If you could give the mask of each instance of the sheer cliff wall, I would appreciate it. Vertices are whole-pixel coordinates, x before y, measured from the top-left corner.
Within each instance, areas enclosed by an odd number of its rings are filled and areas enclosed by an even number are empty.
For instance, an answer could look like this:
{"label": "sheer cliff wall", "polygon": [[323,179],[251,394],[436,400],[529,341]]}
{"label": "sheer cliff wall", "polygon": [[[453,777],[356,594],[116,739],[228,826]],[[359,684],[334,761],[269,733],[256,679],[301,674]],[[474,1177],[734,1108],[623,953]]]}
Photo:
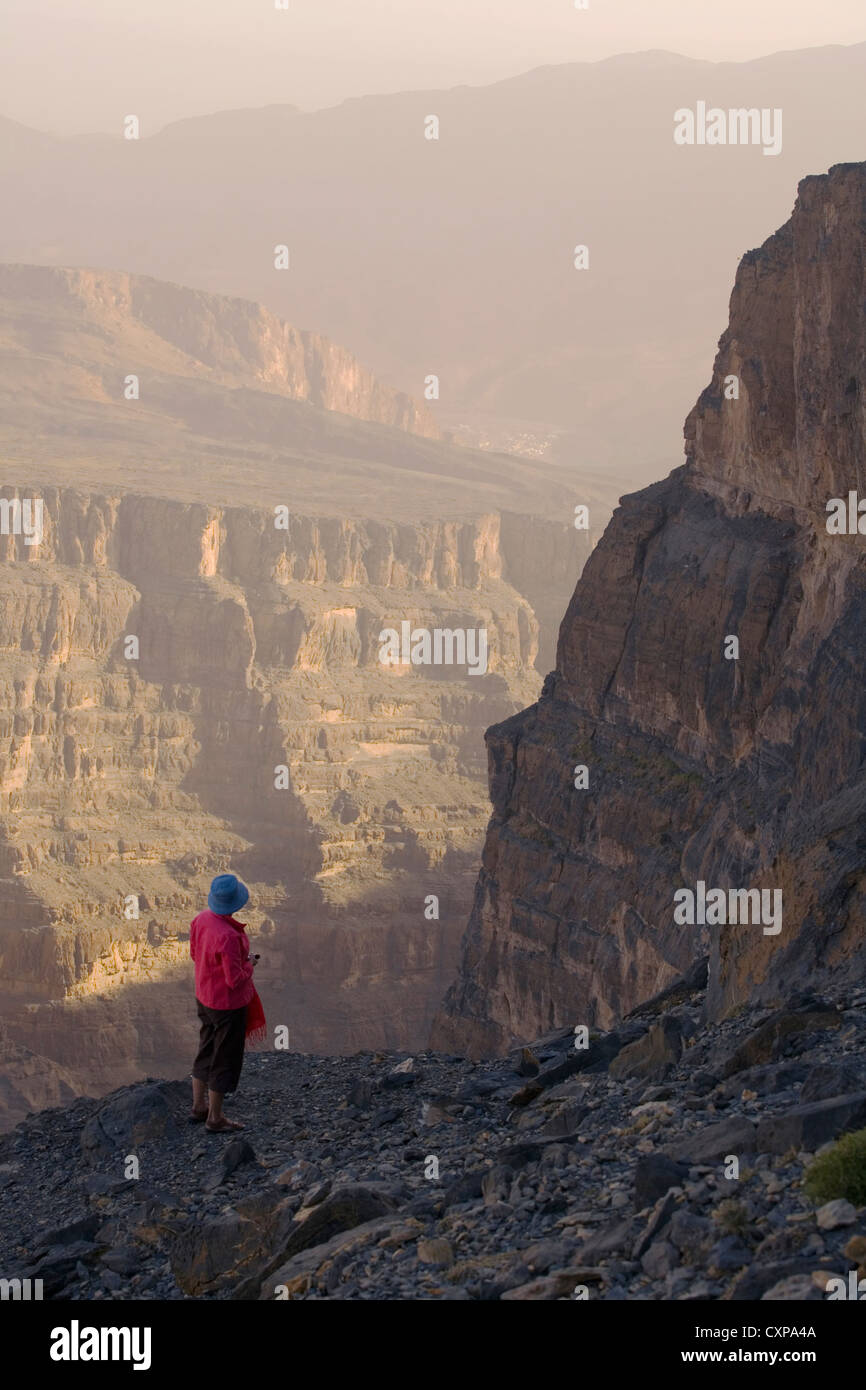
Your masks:
{"label": "sheer cliff wall", "polygon": [[[716,1018],[750,999],[777,999],[788,990],[813,987],[828,973],[863,969],[866,814],[866,564],[863,534],[831,529],[832,501],[866,496],[866,166],[858,163],[803,181],[791,221],[741,261],[711,381],[685,424],[686,462],[664,481],[623,500],[583,572],[560,629],[556,666],[538,703],[489,730],[487,737],[492,814],[459,974],[433,1030],[436,1045],[489,1052],[571,1022],[605,1025],[664,986],[708,948],[711,956],[708,1010]],[[690,923],[675,915],[675,892],[764,889],[782,895],[781,929],[766,931],[762,921]],[[586,767],[587,786],[575,787],[577,766]]]}

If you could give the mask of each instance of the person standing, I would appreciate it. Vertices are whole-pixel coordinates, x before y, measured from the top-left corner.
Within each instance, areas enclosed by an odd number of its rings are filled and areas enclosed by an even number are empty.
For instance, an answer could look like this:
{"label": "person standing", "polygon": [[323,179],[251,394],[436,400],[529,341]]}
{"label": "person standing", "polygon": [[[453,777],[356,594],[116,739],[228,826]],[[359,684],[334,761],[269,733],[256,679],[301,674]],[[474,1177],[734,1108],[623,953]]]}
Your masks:
{"label": "person standing", "polygon": [[200,1046],[192,1067],[193,1102],[190,1120],[204,1123],[208,1133],[237,1132],[245,1127],[223,1115],[223,1097],[238,1089],[246,1043],[264,1041],[265,1021],[262,1005],[253,982],[255,958],[251,958],[245,925],[233,917],[249,900],[249,889],[233,874],[219,874],[211,882],[207,910],[199,913],[190,925],[190,954],[195,966],[195,992],[200,1028]]}

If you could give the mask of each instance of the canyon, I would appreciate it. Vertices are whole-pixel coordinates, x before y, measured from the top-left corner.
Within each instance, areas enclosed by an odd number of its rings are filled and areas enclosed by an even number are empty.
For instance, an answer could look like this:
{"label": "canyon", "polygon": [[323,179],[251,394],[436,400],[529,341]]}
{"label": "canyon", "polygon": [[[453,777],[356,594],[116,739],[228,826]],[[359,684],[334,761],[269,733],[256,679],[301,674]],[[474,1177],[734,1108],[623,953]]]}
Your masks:
{"label": "canyon", "polygon": [[[552,1029],[581,1024],[606,1028],[709,954],[705,1018],[721,1020],[750,1005],[773,1005],[797,989],[840,988],[862,976],[865,960],[866,775],[863,756],[866,563],[858,534],[828,534],[826,504],[866,485],[866,324],[862,311],[866,289],[866,164],[850,164],[802,181],[792,219],[740,263],[711,380],[685,423],[686,462],[663,481],[624,499],[584,569],[560,629],[556,661],[538,702],[487,733],[492,815],[459,972],[433,1028],[433,1046],[489,1056]],[[674,916],[674,893],[701,881],[724,889],[773,891],[786,910],[780,933],[765,934],[747,923],[695,926]],[[740,381],[738,399],[723,390],[732,375]],[[586,785],[575,787],[574,766],[587,768]],[[738,638],[738,657],[725,659],[732,635]]]}
{"label": "canyon", "polygon": [[[286,1026],[292,1051],[341,1051],[421,1043],[456,965],[488,812],[484,784],[483,729],[534,699],[552,655],[556,624],[593,539],[573,528],[574,481],[550,464],[463,449],[440,440],[422,408],[375,382],[341,349],[301,336],[257,307],[115,273],[5,266],[0,269],[0,363],[4,518],[15,518],[14,501],[42,501],[41,539],[9,524],[0,538],[0,1007],[0,1125],[80,1092],[95,1094],[149,1074],[185,1075],[196,1031],[186,937],[213,875],[229,867],[251,886],[248,920],[262,958],[258,977],[270,1027]],[[486,673],[451,667],[383,666],[379,633],[404,622],[434,629],[488,630]],[[123,394],[128,375],[138,378],[138,399]]]}

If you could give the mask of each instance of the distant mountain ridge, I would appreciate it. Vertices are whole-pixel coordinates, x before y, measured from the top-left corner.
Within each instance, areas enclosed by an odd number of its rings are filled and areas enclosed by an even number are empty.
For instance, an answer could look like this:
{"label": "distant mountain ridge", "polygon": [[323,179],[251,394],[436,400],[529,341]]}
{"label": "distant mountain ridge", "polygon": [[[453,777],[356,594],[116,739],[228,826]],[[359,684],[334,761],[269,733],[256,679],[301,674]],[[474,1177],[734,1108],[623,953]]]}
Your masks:
{"label": "distant mountain ridge", "polygon": [[[776,54],[742,63],[709,63],[661,53],[542,68],[486,86],[368,96],[312,112],[277,106],[186,119],[152,132],[143,113],[140,141],[117,139],[62,140],[6,124],[0,131],[0,176],[5,193],[0,258],[17,262],[113,267],[259,302],[287,322],[309,324],[362,359],[379,379],[421,399],[429,375],[439,376],[440,398],[431,408],[442,428],[452,430],[471,412],[553,425],[570,433],[569,457],[581,468],[604,468],[622,493],[662,475],[671,466],[671,444],[702,384],[700,363],[725,309],[732,276],[741,254],[789,216],[792,189],[805,174],[863,154],[859,132],[866,126],[866,43]],[[783,151],[771,160],[754,148],[676,147],[673,112],[701,101],[721,107],[783,110]],[[290,246],[291,270],[274,270],[274,245]],[[589,271],[574,270],[574,247],[589,246]],[[439,140],[425,140],[425,118],[439,116]]]}

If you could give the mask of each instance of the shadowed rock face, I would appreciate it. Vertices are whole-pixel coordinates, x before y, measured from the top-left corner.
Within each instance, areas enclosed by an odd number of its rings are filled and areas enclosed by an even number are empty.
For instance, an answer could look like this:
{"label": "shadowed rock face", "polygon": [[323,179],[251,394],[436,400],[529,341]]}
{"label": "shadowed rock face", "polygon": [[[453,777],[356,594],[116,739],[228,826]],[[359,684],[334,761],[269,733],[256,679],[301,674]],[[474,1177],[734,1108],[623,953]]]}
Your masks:
{"label": "shadowed rock face", "polygon": [[[660,988],[710,946],[709,1014],[717,1018],[749,998],[767,999],[863,965],[866,779],[863,770],[866,563],[862,535],[828,535],[826,503],[854,491],[865,497],[864,394],[866,387],[866,164],[803,180],[792,220],[741,262],[711,382],[685,424],[687,463],[660,483],[624,500],[583,572],[561,627],[556,666],[538,703],[487,732],[492,815],[459,975],[434,1029],[434,1044],[490,1052],[559,1024],[609,1022]],[[710,887],[782,889],[784,921],[775,936],[753,923],[705,928],[674,923],[674,892],[702,880]],[[589,768],[589,789],[574,789],[573,769]],[[739,638],[739,660],[724,658],[729,635]],[[725,381],[739,378],[739,399],[727,399]]]}

